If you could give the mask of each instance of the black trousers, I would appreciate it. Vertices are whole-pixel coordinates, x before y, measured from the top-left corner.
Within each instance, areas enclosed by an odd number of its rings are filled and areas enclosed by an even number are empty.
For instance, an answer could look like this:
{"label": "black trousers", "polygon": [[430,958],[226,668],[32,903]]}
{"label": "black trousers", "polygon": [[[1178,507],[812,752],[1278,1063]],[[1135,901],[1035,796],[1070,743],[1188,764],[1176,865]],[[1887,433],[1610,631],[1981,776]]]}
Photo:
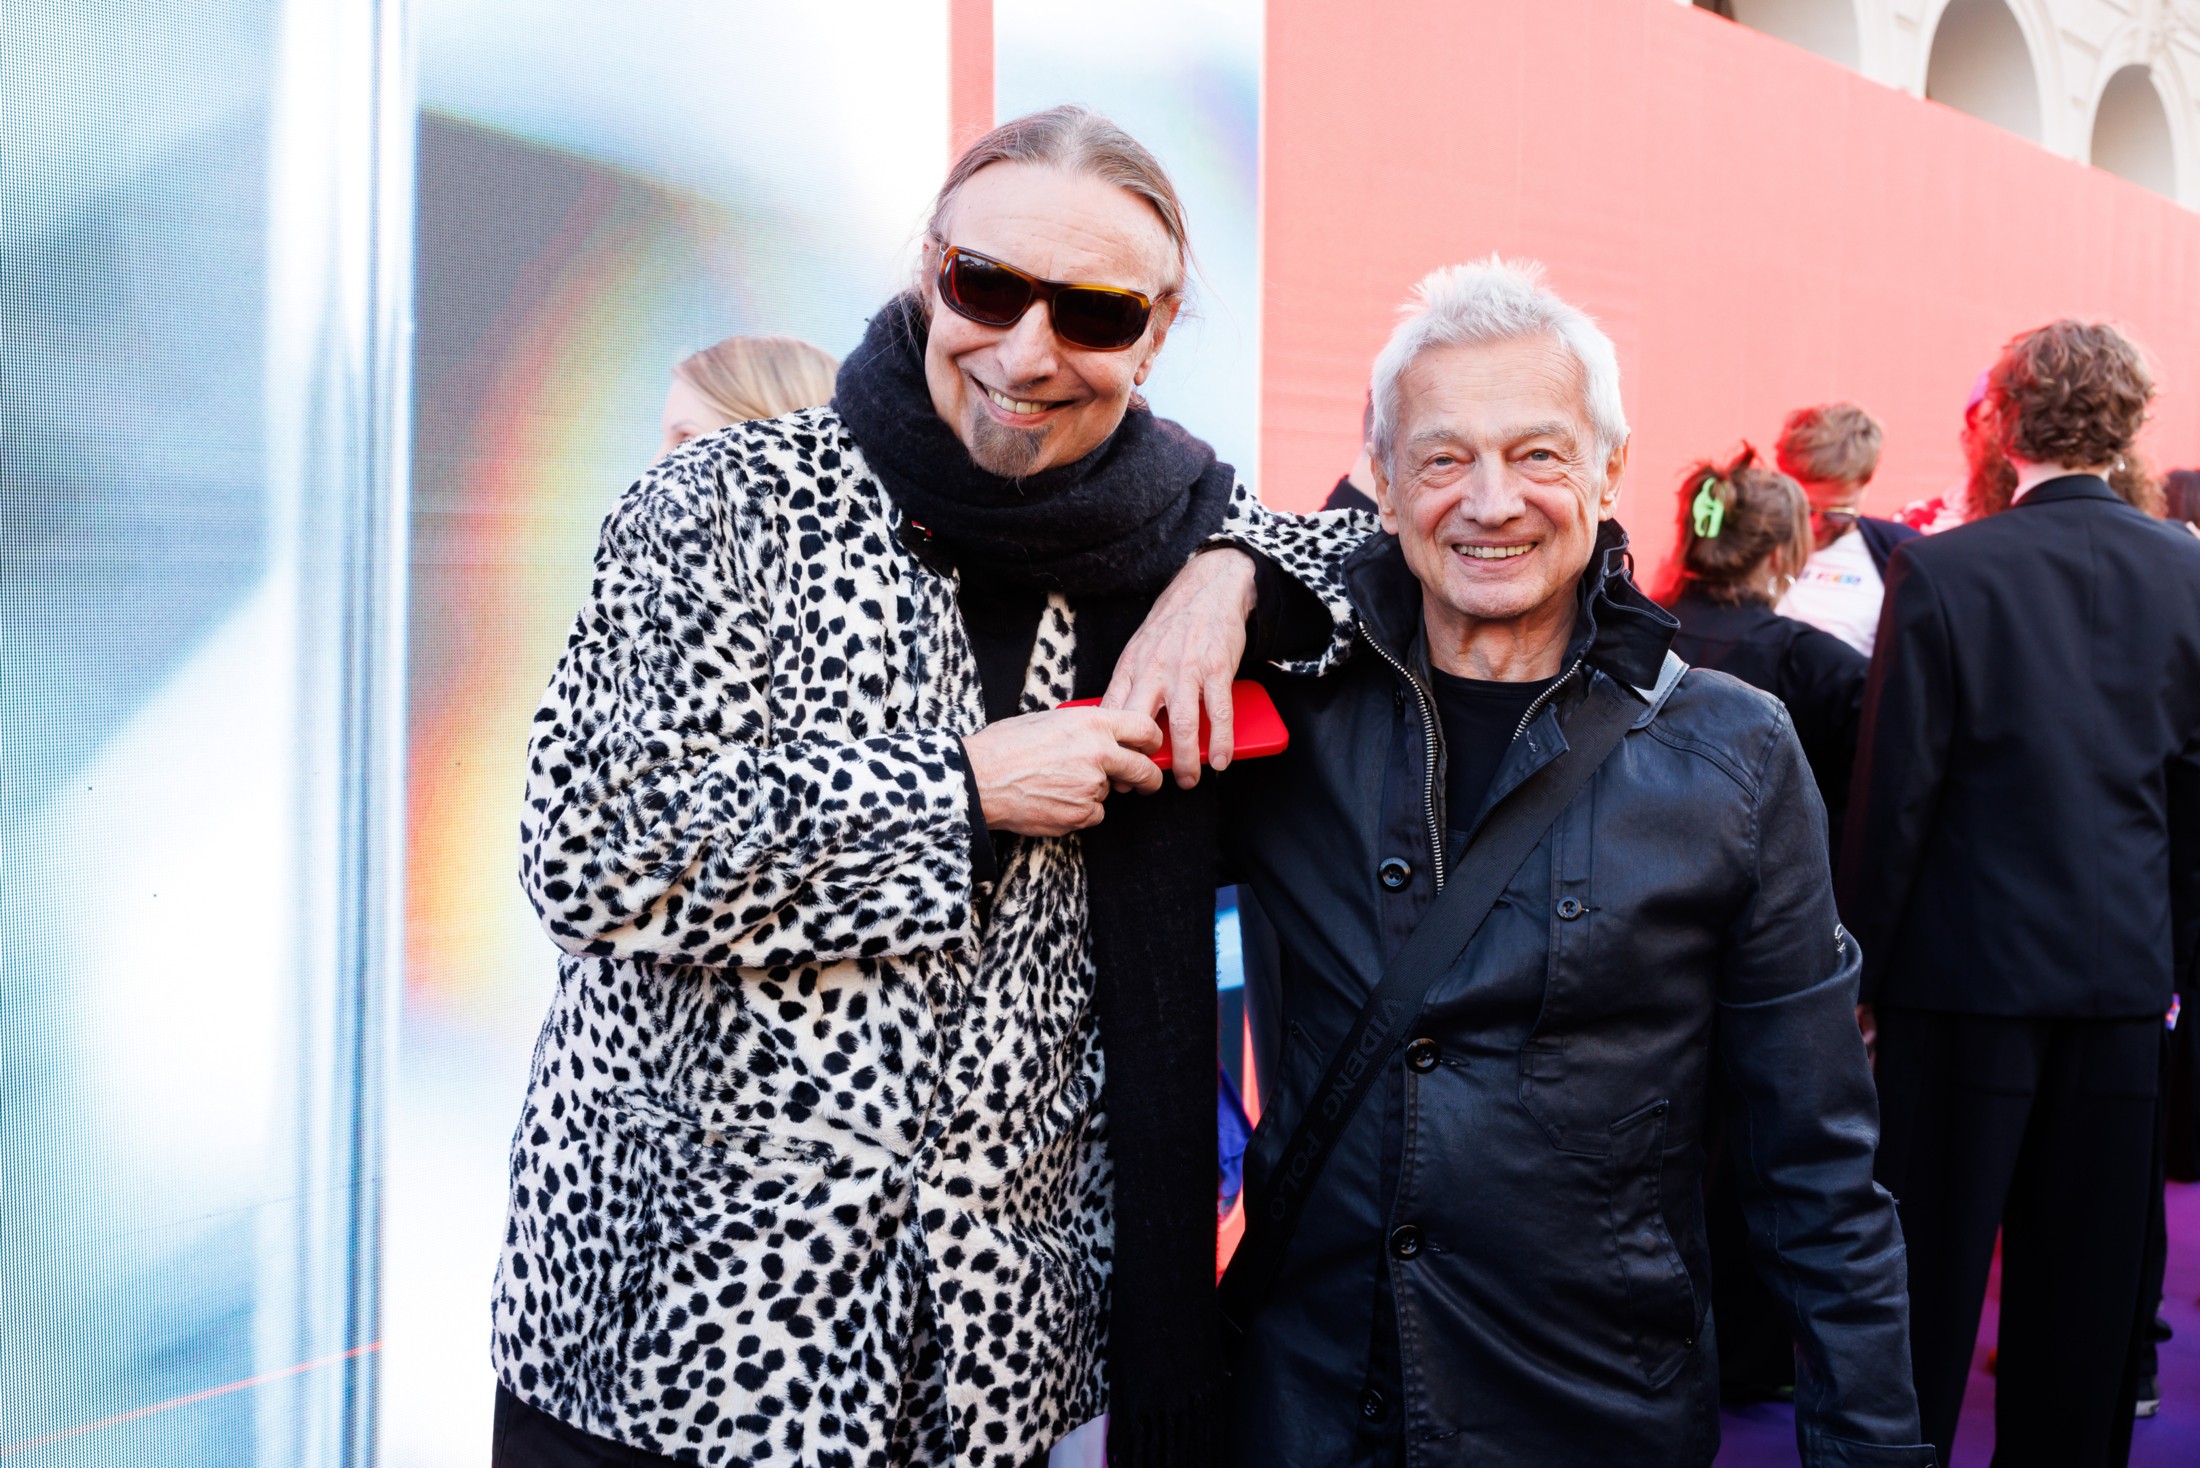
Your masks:
{"label": "black trousers", "polygon": [[1998,1230],[2003,1245],[1997,1394],[1995,1468],[2082,1468],[2121,1463],[2132,1402],[2126,1367],[2138,1300],[2154,1163],[2161,1021],[2016,1018],[1881,1008],[1877,1072],[1883,1119],[1877,1177],[1895,1196],[1908,1250],[1913,1366],[1925,1435],[1949,1462]]}
{"label": "black trousers", "polygon": [[[2152,1329],[2163,1301],[2168,1247],[2165,1193],[2173,1034],[2165,1030],[2162,1034],[2162,1093],[2156,1109],[2155,1146],[2149,1188],[2148,1226],[2143,1250],[2139,1295],[2127,1367],[2126,1398],[2135,1404],[2141,1380],[2159,1377],[2159,1355]],[[2128,1461],[2133,1425],[2128,1414],[2118,1425],[2112,1461]]]}
{"label": "black trousers", "polygon": [[522,1400],[500,1385],[496,1388],[490,1468],[661,1468],[672,1468],[676,1460],[597,1437],[570,1426]]}
{"label": "black trousers", "polygon": [[[682,1468],[677,1460],[601,1438],[570,1426],[515,1396],[500,1383],[496,1390],[493,1419],[491,1468]],[[1044,1468],[1049,1453],[1042,1451],[1033,1458],[1028,1468]]]}

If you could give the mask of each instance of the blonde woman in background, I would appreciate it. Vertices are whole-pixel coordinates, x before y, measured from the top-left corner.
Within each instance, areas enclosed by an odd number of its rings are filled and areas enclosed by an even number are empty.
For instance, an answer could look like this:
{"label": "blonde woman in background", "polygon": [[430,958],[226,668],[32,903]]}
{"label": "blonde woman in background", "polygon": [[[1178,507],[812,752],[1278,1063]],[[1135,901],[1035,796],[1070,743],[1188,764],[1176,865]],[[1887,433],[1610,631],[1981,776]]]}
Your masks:
{"label": "blonde woman in background", "polygon": [[784,336],[733,336],[688,356],[675,365],[662,416],[661,458],[688,441],[744,421],[773,418],[828,402],[832,396],[839,363],[831,354],[807,342]]}

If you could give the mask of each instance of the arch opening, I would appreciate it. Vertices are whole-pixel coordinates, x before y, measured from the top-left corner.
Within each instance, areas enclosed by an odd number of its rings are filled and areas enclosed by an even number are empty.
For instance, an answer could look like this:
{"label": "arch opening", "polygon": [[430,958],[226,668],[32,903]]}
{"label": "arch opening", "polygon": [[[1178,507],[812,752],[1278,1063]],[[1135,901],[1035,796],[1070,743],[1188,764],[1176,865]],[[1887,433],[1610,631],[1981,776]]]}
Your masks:
{"label": "arch opening", "polygon": [[2146,64],[2131,64],[2120,69],[2111,78],[2100,99],[2094,118],[2090,157],[2094,165],[2170,198],[2176,195],[2176,169],[2174,147],[2166,106]]}
{"label": "arch opening", "polygon": [[1926,96],[2038,143],[2042,140],[2039,86],[2023,31],[2004,0],[1950,0],[1935,31],[1928,61]]}
{"label": "arch opening", "polygon": [[1788,42],[1856,71],[1861,66],[1861,47],[1854,0],[1694,0],[1698,8],[1710,9],[1740,24]]}

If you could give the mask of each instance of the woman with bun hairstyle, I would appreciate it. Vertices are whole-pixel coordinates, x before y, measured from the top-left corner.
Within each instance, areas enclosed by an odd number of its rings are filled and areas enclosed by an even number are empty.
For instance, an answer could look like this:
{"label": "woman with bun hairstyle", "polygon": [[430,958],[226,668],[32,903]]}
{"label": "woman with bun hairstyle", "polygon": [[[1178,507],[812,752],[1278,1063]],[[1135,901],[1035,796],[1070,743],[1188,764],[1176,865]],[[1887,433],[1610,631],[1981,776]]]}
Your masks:
{"label": "woman with bun hairstyle", "polygon": [[1772,609],[1813,550],[1809,503],[1796,480],[1758,462],[1748,446],[1725,467],[1699,462],[1680,488],[1680,542],[1674,581],[1665,600],[1682,625],[1672,650],[1695,666],[1728,673],[1779,698],[1787,707],[1827,808],[1829,834],[1841,829],[1869,659],[1839,638]]}

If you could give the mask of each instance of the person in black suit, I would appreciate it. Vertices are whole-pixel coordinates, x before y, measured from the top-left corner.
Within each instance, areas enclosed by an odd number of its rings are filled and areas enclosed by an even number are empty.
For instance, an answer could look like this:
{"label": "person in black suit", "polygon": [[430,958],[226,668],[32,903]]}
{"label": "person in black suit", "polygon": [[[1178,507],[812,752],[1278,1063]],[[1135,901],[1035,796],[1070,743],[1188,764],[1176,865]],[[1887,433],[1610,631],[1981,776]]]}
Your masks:
{"label": "person in black suit", "polygon": [[1995,433],[2018,478],[2009,510],[1895,550],[1869,686],[1840,872],[1842,913],[1864,950],[1859,1022],[1876,1035],[1883,1126],[1877,1176],[1896,1195],[1909,1249],[1913,1361],[1926,1433],[1948,1462],[1998,1228],[2003,1256],[1995,1462],[2076,1468],[2124,1459],[2133,1400],[2124,1369],[2140,1291],[2164,1014],[2190,974],[2200,740],[2200,542],[2125,505],[2104,477],[2130,449],[2154,390],[2139,351],[2110,326],[2061,321],[2014,338],[1992,370],[1987,397]]}
{"label": "person in black suit", "polygon": [[1666,603],[1681,624],[1672,649],[1694,666],[1725,672],[1775,696],[1787,707],[1827,810],[1829,833],[1841,829],[1869,659],[1837,636],[1774,610],[1774,605],[1812,554],[1811,507],[1793,477],[1756,464],[1754,449],[1746,448],[1723,468],[1700,462],[1682,483],[1679,555]]}

